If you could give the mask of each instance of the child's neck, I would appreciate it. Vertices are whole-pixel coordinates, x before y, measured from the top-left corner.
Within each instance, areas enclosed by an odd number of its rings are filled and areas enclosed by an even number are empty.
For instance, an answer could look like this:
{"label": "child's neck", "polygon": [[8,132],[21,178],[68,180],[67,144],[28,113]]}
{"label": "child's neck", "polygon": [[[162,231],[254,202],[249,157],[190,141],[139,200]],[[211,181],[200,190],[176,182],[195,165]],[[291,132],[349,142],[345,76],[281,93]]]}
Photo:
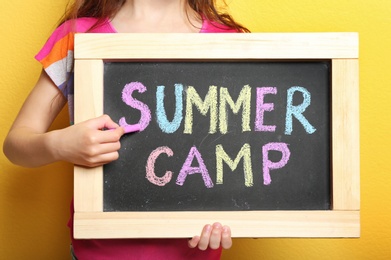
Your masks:
{"label": "child's neck", "polygon": [[181,0],[127,0],[125,4],[112,20],[112,23],[118,32],[123,33],[152,32],[158,33],[159,32],[198,32],[202,25],[202,23],[195,12],[188,6],[187,1]]}

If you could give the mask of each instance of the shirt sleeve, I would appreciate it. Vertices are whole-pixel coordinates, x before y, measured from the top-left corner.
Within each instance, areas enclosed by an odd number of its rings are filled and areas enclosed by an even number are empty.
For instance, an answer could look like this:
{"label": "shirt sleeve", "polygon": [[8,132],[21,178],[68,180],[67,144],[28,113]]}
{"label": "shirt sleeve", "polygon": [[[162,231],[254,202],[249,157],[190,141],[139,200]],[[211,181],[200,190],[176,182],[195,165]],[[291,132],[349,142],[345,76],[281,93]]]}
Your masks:
{"label": "shirt sleeve", "polygon": [[71,21],[67,21],[56,29],[49,38],[35,58],[42,64],[43,68],[54,83],[61,91],[66,98],[73,92],[73,80],[74,46],[74,30],[72,28],[73,24]]}

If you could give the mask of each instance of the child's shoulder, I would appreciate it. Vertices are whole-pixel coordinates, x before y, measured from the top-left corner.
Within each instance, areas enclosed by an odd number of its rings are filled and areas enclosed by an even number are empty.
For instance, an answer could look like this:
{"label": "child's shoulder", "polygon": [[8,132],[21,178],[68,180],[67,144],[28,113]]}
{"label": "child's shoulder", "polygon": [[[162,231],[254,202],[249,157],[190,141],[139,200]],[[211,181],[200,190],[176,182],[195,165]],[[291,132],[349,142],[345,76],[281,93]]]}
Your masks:
{"label": "child's shoulder", "polygon": [[57,28],[56,31],[62,32],[66,34],[71,32],[75,33],[98,32],[106,33],[109,32],[113,32],[115,31],[113,27],[111,25],[108,19],[101,19],[90,17],[82,17],[76,19],[68,20],[66,21]]}
{"label": "child's shoulder", "polygon": [[44,65],[45,68],[54,62],[62,59],[67,56],[69,51],[73,52],[74,48],[74,33],[85,33],[89,32],[94,33],[110,33],[115,32],[110,23],[108,19],[98,20],[100,19],[87,17],[85,18],[79,18],[71,20],[66,21],[60,25],[55,29],[47,40],[40,52],[36,55],[36,59],[42,62],[47,60]]}

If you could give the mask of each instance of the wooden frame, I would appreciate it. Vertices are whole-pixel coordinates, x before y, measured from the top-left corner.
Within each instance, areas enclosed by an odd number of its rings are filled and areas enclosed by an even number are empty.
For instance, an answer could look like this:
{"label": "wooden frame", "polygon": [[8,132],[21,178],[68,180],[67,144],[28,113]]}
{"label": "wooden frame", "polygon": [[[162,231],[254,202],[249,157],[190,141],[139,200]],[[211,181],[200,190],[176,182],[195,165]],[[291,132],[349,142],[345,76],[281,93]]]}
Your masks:
{"label": "wooden frame", "polygon": [[75,238],[144,238],[159,237],[163,238],[188,237],[199,234],[204,224],[219,221],[231,227],[233,237],[356,237],[360,236],[359,111],[358,56],[358,35],[354,33],[257,33],[253,34],[76,34],[75,42],[75,123],[101,115],[103,111],[103,66],[105,60],[179,60],[183,61],[202,60],[296,60],[329,59],[332,65],[332,141],[332,209],[325,211],[255,211],[235,212],[103,212],[103,167],[93,168],[86,168],[75,166],[75,176],[74,193],[75,197],[74,234]]}

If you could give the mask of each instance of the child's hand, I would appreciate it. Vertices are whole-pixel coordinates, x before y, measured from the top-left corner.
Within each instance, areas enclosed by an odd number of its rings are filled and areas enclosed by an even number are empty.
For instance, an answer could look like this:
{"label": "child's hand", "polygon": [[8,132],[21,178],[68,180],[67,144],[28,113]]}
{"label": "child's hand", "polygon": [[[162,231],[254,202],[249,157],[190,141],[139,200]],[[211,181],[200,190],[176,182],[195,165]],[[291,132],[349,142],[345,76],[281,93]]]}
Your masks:
{"label": "child's hand", "polygon": [[[77,165],[89,167],[94,167],[103,165],[119,158],[118,151],[120,148],[120,144],[119,140],[124,133],[124,129],[111,120],[110,116],[104,115],[97,118],[91,119],[61,130],[58,133],[57,148],[58,157],[63,160],[71,162]],[[112,129],[114,130],[101,131],[105,129]]]}
{"label": "child's hand", "polygon": [[193,248],[197,247],[201,250],[205,250],[209,247],[212,249],[218,249],[221,245],[224,249],[228,249],[232,246],[231,229],[227,226],[223,226],[219,223],[215,223],[212,225],[205,225],[202,231],[201,236],[196,236],[191,239],[188,243],[189,247]]}

